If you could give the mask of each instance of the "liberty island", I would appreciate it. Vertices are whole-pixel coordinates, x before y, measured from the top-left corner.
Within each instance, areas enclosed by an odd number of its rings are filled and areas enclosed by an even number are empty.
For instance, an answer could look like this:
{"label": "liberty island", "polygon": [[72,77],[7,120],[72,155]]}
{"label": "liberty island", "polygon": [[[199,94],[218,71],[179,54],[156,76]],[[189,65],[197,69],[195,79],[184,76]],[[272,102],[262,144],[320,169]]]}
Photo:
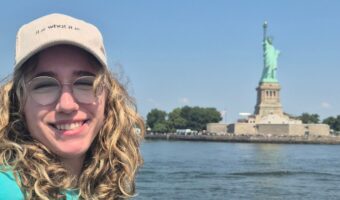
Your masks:
{"label": "liberty island", "polygon": [[237,135],[269,135],[267,134],[278,136],[328,136],[330,132],[328,124],[302,124],[302,121],[283,112],[283,110],[280,99],[280,93],[281,87],[277,78],[277,61],[280,53],[273,45],[273,41],[272,37],[268,37],[266,33],[268,24],[264,21],[263,27],[264,31],[263,46],[263,55],[264,65],[262,75],[258,87],[256,88],[257,92],[257,102],[255,106],[254,114],[234,124],[228,125],[228,131]]}
{"label": "liberty island", "polygon": [[274,46],[272,37],[267,35],[268,22],[264,22],[263,27],[263,69],[259,84],[256,89],[257,93],[257,99],[254,113],[248,115],[244,118],[239,120],[235,123],[230,124],[216,123],[208,123],[206,132],[198,133],[180,133],[156,134],[152,133],[146,135],[146,139],[159,139],[180,140],[219,141],[242,142],[262,142],[285,143],[316,143],[339,144],[340,140],[330,134],[330,129],[328,124],[303,124],[301,120],[284,112],[281,104],[280,97],[281,87],[277,77],[278,61],[280,53]]}

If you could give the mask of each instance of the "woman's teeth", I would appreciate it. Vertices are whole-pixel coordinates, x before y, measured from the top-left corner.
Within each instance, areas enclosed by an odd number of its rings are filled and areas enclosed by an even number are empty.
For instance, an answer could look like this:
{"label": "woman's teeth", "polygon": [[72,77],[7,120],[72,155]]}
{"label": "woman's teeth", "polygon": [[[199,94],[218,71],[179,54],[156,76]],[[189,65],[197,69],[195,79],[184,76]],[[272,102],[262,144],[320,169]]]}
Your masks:
{"label": "woman's teeth", "polygon": [[55,127],[59,130],[72,130],[77,128],[81,126],[82,126],[83,122],[77,122],[68,124],[55,125]]}

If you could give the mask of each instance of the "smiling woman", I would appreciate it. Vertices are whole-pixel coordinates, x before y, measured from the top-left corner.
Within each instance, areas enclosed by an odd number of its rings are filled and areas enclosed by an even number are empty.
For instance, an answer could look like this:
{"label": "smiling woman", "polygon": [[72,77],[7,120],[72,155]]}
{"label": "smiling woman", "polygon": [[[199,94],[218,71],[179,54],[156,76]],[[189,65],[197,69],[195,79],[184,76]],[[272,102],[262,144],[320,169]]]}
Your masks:
{"label": "smiling woman", "polygon": [[[136,111],[136,107],[124,88],[113,76],[108,69],[102,37],[97,28],[83,21],[61,14],[52,14],[33,21],[21,27],[17,35],[16,54],[16,63],[13,78],[3,85],[0,90],[0,178],[1,198],[12,199],[113,199],[131,197],[135,192],[135,175],[142,161],[139,149],[139,143],[144,134],[144,123]],[[135,134],[136,128],[142,129],[142,134]]]}

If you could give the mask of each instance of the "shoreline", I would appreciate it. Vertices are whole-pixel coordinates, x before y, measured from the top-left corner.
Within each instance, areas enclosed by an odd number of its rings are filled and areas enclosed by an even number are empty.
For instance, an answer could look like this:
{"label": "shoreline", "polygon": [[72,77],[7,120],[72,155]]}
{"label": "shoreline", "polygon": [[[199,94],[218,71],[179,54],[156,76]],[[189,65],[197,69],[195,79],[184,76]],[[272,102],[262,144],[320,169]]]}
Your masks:
{"label": "shoreline", "polygon": [[340,136],[307,136],[309,137],[303,136],[278,136],[256,135],[186,135],[164,134],[156,134],[152,135],[147,133],[145,136],[145,140],[158,140],[181,141],[202,141],[217,142],[240,143],[265,143],[288,144],[332,144],[337,145],[335,144],[340,144]]}

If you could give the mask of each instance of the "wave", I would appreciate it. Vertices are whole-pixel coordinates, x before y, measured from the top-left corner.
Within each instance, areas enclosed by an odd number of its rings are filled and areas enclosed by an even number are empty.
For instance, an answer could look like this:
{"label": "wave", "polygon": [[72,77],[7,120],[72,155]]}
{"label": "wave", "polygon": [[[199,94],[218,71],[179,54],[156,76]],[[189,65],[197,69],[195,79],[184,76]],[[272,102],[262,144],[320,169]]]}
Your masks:
{"label": "wave", "polygon": [[306,175],[311,175],[316,176],[314,175],[321,176],[325,176],[340,177],[340,174],[335,174],[322,172],[304,171],[287,171],[281,170],[283,171],[253,171],[243,172],[229,173],[229,175],[242,176],[287,176]]}
{"label": "wave", "polygon": [[234,172],[230,173],[224,172],[218,171],[220,172],[212,171],[195,171],[197,170],[189,171],[191,170],[185,171],[167,171],[167,170],[160,172],[155,171],[151,170],[142,170],[141,173],[144,176],[149,176],[156,177],[159,179],[163,179],[167,177],[171,177],[174,179],[179,179],[185,181],[189,179],[219,179],[223,178],[230,179],[237,179],[247,177],[277,177],[300,176],[313,176],[313,177],[327,180],[331,179],[340,180],[340,174],[323,172],[311,171],[291,171],[287,170],[267,171],[254,171]]}

